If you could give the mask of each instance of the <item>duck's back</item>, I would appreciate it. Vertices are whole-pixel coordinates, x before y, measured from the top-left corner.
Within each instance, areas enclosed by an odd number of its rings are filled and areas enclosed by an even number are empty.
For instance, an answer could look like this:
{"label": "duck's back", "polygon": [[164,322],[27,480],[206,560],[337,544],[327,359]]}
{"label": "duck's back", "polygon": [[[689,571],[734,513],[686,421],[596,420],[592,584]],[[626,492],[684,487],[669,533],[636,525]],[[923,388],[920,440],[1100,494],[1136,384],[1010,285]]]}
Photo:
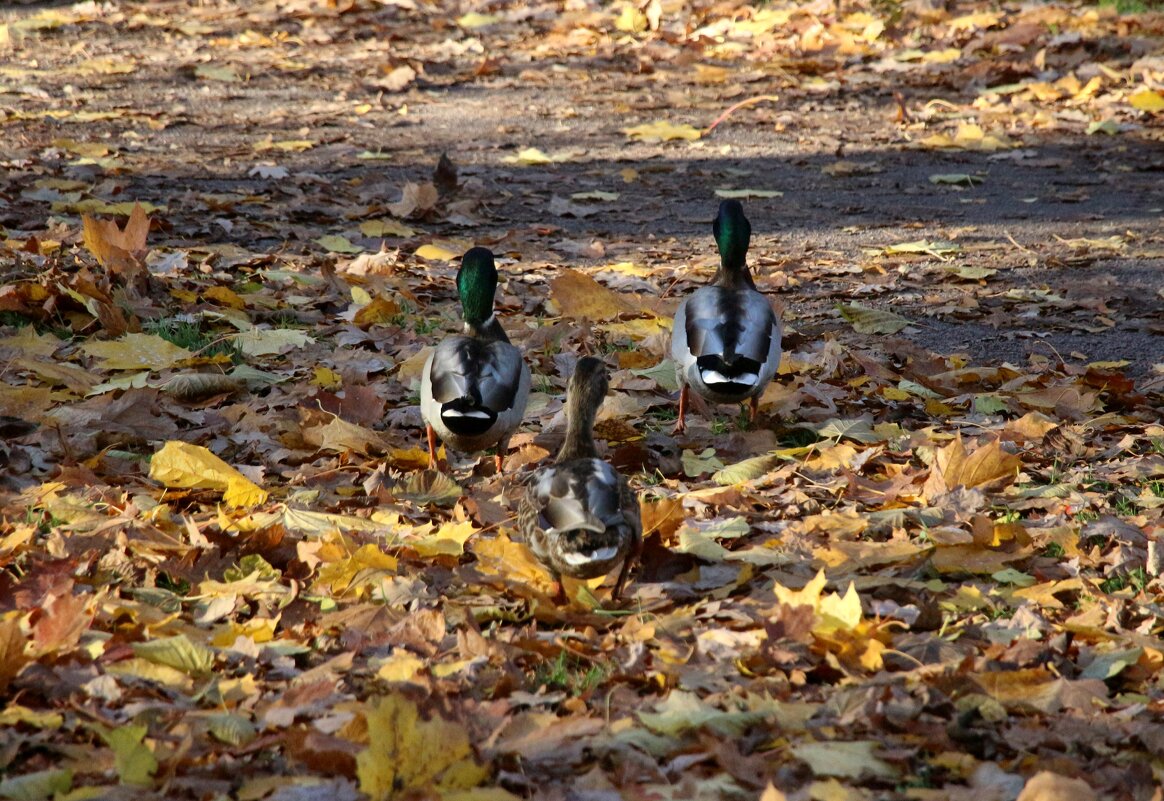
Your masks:
{"label": "duck's back", "polygon": [[[627,514],[629,488],[619,474],[608,464],[596,458],[578,458],[546,467],[535,478],[522,509],[523,527],[531,533],[530,544],[536,555],[563,573],[581,578],[600,576],[625,555],[637,535],[635,514]],[[633,512],[637,513],[637,504],[632,495]]]}
{"label": "duck's back", "polygon": [[777,322],[770,304],[765,296],[756,290],[749,288],[732,289],[718,286],[706,286],[695,291],[686,302],[684,321],[685,346],[693,357],[736,355],[760,363],[769,356]]}
{"label": "duck's back", "polygon": [[434,351],[427,373],[433,398],[442,405],[463,399],[471,399],[478,405],[495,413],[511,408],[514,400],[514,392],[521,374],[522,360],[516,348],[507,342],[485,341],[474,337],[457,336],[444,339]]}

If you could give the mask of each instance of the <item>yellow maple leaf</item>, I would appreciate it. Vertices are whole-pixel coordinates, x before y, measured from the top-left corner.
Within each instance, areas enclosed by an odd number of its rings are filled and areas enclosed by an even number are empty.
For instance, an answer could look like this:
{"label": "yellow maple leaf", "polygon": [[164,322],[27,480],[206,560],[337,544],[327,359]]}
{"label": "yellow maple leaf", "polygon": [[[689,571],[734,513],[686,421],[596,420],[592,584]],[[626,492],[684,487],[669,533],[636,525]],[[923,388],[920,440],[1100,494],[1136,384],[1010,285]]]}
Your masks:
{"label": "yellow maple leaf", "polygon": [[532,586],[544,593],[549,591],[553,583],[552,577],[524,543],[512,541],[504,532],[490,539],[479,538],[473,542],[472,550],[478,559],[477,569],[483,574],[502,577]]}
{"label": "yellow maple leaf", "polygon": [[376,677],[386,682],[393,683],[410,682],[427,664],[425,660],[406,651],[398,650],[380,662],[376,668]]}
{"label": "yellow maple leaf", "polygon": [[701,138],[701,131],[688,124],[682,124],[676,125],[667,121],[658,121],[650,123],[646,123],[623,130],[630,139],[647,142],[661,142],[675,140],[682,140],[693,141]]}
{"label": "yellow maple leaf", "polygon": [[808,606],[817,611],[820,607],[820,595],[827,581],[825,574],[822,568],[812,580],[808,582],[802,590],[791,590],[779,584],[774,584],[774,591],[779,602],[791,607]]}
{"label": "yellow maple leaf", "polygon": [[416,539],[406,540],[404,544],[416,551],[422,557],[431,557],[441,555],[459,556],[464,553],[464,544],[477,530],[469,520],[454,523],[450,521]]}
{"label": "yellow maple leaf", "polygon": [[88,342],[81,347],[83,352],[98,359],[97,368],[107,370],[162,370],[173,366],[179,362],[194,356],[190,351],[153,334],[130,333],[117,340]]}
{"label": "yellow maple leaf", "polygon": [[318,591],[327,592],[336,597],[350,593],[358,597],[365,595],[378,584],[385,573],[396,574],[398,559],[381,551],[377,545],[369,542],[347,556],[342,545],[337,547],[331,542],[328,547],[320,550],[318,555],[328,563],[320,568],[314,587]]}
{"label": "yellow maple leaf", "polygon": [[1130,105],[1138,110],[1152,112],[1157,112],[1164,111],[1164,96],[1155,91],[1144,89],[1133,94],[1127,99]]}
{"label": "yellow maple leaf", "polygon": [[254,506],[264,503],[268,496],[268,492],[255,484],[238,471],[204,447],[178,441],[168,441],[151,459],[149,477],[170,487],[193,489],[211,489],[224,491],[223,501],[230,506]]}
{"label": "yellow maple leaf", "polygon": [[217,629],[211,641],[211,645],[220,648],[227,648],[233,645],[238,637],[248,637],[257,644],[269,642],[274,639],[274,634],[278,621],[270,618],[255,618],[242,623],[231,622]]}
{"label": "yellow maple leaf", "polygon": [[428,260],[452,260],[457,258],[458,254],[450,249],[434,244],[427,244],[422,246],[415,251],[415,255]]}
{"label": "yellow maple leaf", "polygon": [[503,162],[519,164],[527,166],[533,166],[553,163],[554,159],[543,151],[535,147],[530,147],[523,149],[513,156],[507,156],[502,159]]}
{"label": "yellow maple leaf", "polygon": [[488,778],[489,770],[477,762],[464,725],[438,717],[425,721],[413,702],[401,694],[392,694],[369,702],[364,710],[369,744],[356,758],[360,789],[375,801],[417,796],[423,790],[429,795],[477,787]]}
{"label": "yellow maple leaf", "polygon": [[826,633],[841,629],[854,629],[860,624],[862,617],[860,598],[854,585],[851,581],[844,596],[835,593],[821,597],[818,609],[821,621],[814,629]]}
{"label": "yellow maple leaf", "polygon": [[589,276],[574,270],[567,269],[550,281],[551,297],[565,316],[579,319],[584,317],[597,321],[611,320],[624,312],[634,312],[640,309],[630,298],[606,288]]}

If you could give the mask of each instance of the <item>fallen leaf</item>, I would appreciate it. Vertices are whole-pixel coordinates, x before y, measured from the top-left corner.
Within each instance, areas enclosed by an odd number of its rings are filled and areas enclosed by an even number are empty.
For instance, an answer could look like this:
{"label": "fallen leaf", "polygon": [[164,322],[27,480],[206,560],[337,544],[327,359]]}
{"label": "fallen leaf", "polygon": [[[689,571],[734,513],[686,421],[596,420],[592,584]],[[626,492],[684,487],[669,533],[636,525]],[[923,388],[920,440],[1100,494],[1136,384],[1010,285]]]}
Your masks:
{"label": "fallen leaf", "polygon": [[866,307],[859,304],[837,305],[842,316],[852,324],[855,331],[864,334],[894,334],[911,325],[909,320],[892,312]]}
{"label": "fallen leaf", "polygon": [[604,287],[592,278],[578,271],[566,269],[550,281],[551,297],[564,316],[576,318],[587,318],[598,321],[612,320],[622,313],[634,312],[641,310],[628,297]]}
{"label": "fallen leaf", "polygon": [[702,138],[699,130],[688,124],[682,124],[676,125],[666,121],[658,121],[651,123],[645,123],[623,130],[630,140],[648,142],[662,142],[676,140],[694,141]]}
{"label": "fallen leaf", "polygon": [[414,703],[402,694],[392,694],[368,701],[363,708],[369,744],[356,758],[360,789],[374,801],[384,801],[419,792],[440,793],[477,787],[489,777],[489,771],[475,760],[465,726],[434,715],[428,720],[424,719]]}
{"label": "fallen leaf", "polygon": [[161,370],[169,368],[184,360],[191,358],[193,353],[154,334],[130,333],[117,340],[107,341],[91,341],[84,344],[81,349],[84,353],[97,359],[97,368],[105,370]]}
{"label": "fallen leaf", "polygon": [[898,770],[892,765],[876,755],[876,751],[881,747],[881,743],[874,741],[828,741],[793,745],[790,749],[793,756],[807,763],[814,776],[858,779],[864,776],[874,776],[882,779],[893,780],[898,776]]}
{"label": "fallen leaf", "polygon": [[223,501],[231,506],[253,507],[265,503],[268,493],[205,448],[178,441],[168,441],[150,460],[149,477],[169,487],[207,489],[224,491]]}

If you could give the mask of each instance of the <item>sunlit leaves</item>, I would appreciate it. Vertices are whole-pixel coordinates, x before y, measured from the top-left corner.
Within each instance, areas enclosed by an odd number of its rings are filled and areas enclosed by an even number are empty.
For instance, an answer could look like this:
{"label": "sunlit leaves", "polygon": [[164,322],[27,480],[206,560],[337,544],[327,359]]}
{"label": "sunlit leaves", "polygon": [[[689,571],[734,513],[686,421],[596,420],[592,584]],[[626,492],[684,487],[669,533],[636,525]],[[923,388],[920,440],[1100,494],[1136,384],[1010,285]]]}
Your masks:
{"label": "sunlit leaves", "polygon": [[814,775],[855,779],[865,776],[875,776],[885,779],[892,779],[898,775],[898,771],[889,763],[876,755],[881,743],[873,741],[823,741],[797,745],[792,748],[792,753],[799,759],[806,762]]}
{"label": "sunlit leaves", "polygon": [[768,198],[782,197],[784,193],[778,190],[745,188],[741,189],[731,189],[721,188],[715,190],[715,195],[722,198],[731,199]]}
{"label": "sunlit leaves", "polygon": [[759,456],[749,458],[718,469],[711,477],[714,482],[721,485],[729,485],[741,482],[754,480],[765,474],[781,461],[781,457],[776,454],[764,454]]}
{"label": "sunlit leaves", "polygon": [[200,79],[232,83],[240,82],[242,79],[236,70],[232,65],[223,65],[211,63],[203,63],[197,65],[194,69],[194,75]]}
{"label": "sunlit leaves", "polygon": [[657,121],[650,123],[645,123],[625,129],[624,133],[631,139],[646,142],[664,142],[676,140],[691,141],[700,139],[701,135],[699,130],[688,124],[676,124],[666,121]]}
{"label": "sunlit leaves", "polygon": [[315,242],[329,252],[337,253],[350,254],[362,252],[363,248],[352,243],[347,237],[340,235],[328,235],[316,239]]}
{"label": "sunlit leaves", "polygon": [[394,216],[402,218],[416,216],[422,216],[434,206],[438,199],[438,193],[436,187],[431,183],[421,183],[409,182],[403,187],[400,199],[387,207]]}
{"label": "sunlit leaves", "polygon": [[199,676],[209,673],[213,663],[213,656],[209,649],[192,641],[184,633],[172,637],[135,644],[133,648],[135,655],[152,662],[179,670],[190,675]]}
{"label": "sunlit leaves", "polygon": [[560,275],[551,280],[550,285],[552,297],[561,310],[563,315],[578,318],[584,317],[597,321],[610,320],[625,312],[633,312],[639,309],[626,296],[606,288],[585,274],[572,270],[563,270]]}
{"label": "sunlit leaves", "polygon": [[91,341],[82,346],[82,350],[88,355],[96,358],[99,368],[109,370],[159,370],[171,367],[183,360],[193,356],[192,352],[154,334],[130,333],[117,340],[105,341]]}
{"label": "sunlit leaves", "polygon": [[1157,91],[1145,89],[1137,92],[1128,97],[1128,102],[1134,109],[1155,113],[1164,111],[1164,97]]}
{"label": "sunlit leaves", "polygon": [[931,135],[920,140],[920,144],[925,147],[932,148],[959,149],[985,151],[995,151],[1015,146],[1005,135],[989,133],[977,124],[965,123],[960,125],[952,136],[945,133],[939,133]]}
{"label": "sunlit leaves", "polygon": [[0,781],[0,797],[17,801],[40,801],[67,793],[72,789],[74,771],[70,768],[52,768],[20,775],[7,776]]}
{"label": "sunlit leaves", "polygon": [[961,247],[955,243],[946,241],[917,240],[909,242],[898,243],[885,247],[884,251],[887,255],[910,254],[924,254],[940,258],[946,256],[952,255],[961,251]]}
{"label": "sunlit leaves", "polygon": [[264,328],[252,327],[231,336],[232,340],[242,352],[250,356],[266,356],[280,353],[287,349],[300,348],[315,341],[312,337],[300,330],[289,328]]}
{"label": "sunlit leaves", "polygon": [[211,489],[223,492],[223,499],[228,505],[250,507],[265,503],[267,492],[205,448],[178,441],[169,441],[161,450],[154,454],[150,462],[150,477],[169,487]]}
{"label": "sunlit leaves", "polygon": [[536,166],[568,161],[576,155],[575,151],[569,150],[560,152],[550,155],[535,147],[521,149],[516,155],[503,157],[502,161],[506,163],[517,164],[524,166]]}
{"label": "sunlit leaves", "polygon": [[424,245],[417,249],[415,253],[418,257],[430,260],[447,261],[459,258],[461,254],[448,248],[435,244],[430,243]]}
{"label": "sunlit leaves", "polygon": [[357,755],[357,771],[361,789],[374,801],[386,801],[407,796],[418,791],[450,791],[467,789],[481,785],[488,775],[488,770],[476,761],[465,726],[445,719],[436,714],[426,721],[412,701],[402,695],[394,694],[371,700],[362,711],[367,727],[368,746]]}
{"label": "sunlit leaves", "polygon": [[147,785],[151,783],[153,775],[158,767],[158,762],[152,750],[143,741],[149,727],[142,725],[129,725],[107,730],[102,727],[98,728],[98,732],[109,747],[113,750],[117,772],[122,783],[132,785]]}
{"label": "sunlit leaves", "polygon": [[[17,700],[0,713],[9,734],[2,796],[132,795],[137,782],[164,794],[353,801],[360,793],[484,801],[562,791],[635,797],[739,797],[839,799],[880,794],[1029,796],[1063,784],[1037,775],[1017,744],[1052,761],[1069,754],[1090,783],[1111,782],[1110,753],[1148,765],[1156,732],[1149,701],[1164,661],[1154,637],[1164,431],[1158,426],[1159,358],[1108,343],[1152,335],[1159,290],[1122,279],[1158,255],[1144,215],[1122,214],[1117,189],[1146,186],[1162,76],[1152,61],[1104,45],[1151,33],[1143,15],[1050,6],[849,6],[835,13],[805,4],[568,3],[550,14],[505,4],[455,10],[420,2],[247,4],[245,21],[209,0],[192,16],[84,4],[8,15],[10,61],[0,70],[16,92],[3,113],[13,171],[0,247],[13,275],[1,289],[0,463],[11,499],[0,534],[5,613],[0,613],[0,689]],[[551,576],[512,530],[523,477],[555,457],[564,384],[579,353],[601,354],[612,372],[597,439],[640,497],[647,543],[621,603],[609,602],[613,574],[565,584],[570,605],[550,602]],[[783,309],[785,358],[752,423],[733,405],[691,403],[686,434],[672,436],[677,380],[666,355],[670,315],[717,263],[707,224],[719,197],[749,200],[755,282]],[[431,346],[459,326],[454,263],[474,243],[501,255],[498,318],[533,368],[535,393],[500,475],[468,453],[431,472],[415,394]],[[172,487],[144,477],[151,454],[173,439],[204,447],[251,484],[216,464],[180,467]],[[176,57],[197,99],[140,105]],[[375,694],[395,690],[409,698],[373,726]],[[1090,154],[1051,146],[1095,124]],[[41,772],[54,759],[78,771],[76,784]],[[483,785],[457,789],[444,779],[465,767]],[[465,764],[428,777],[453,746]],[[523,114],[498,112],[520,86]],[[994,203],[1011,191],[1016,215]]]}
{"label": "sunlit leaves", "polygon": [[942,484],[948,488],[963,486],[970,488],[1003,482],[1013,481],[1022,461],[1019,457],[1003,450],[999,440],[993,440],[967,454],[961,437],[957,437],[946,446],[936,452],[934,469]]}

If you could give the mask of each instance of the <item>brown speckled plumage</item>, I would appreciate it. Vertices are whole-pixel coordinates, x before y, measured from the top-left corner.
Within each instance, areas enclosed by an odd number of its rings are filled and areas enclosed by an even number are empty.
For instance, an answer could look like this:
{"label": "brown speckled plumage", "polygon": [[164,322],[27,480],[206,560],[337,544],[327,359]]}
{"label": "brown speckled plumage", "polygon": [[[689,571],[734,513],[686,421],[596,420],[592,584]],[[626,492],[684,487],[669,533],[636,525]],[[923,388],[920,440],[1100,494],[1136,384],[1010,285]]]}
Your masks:
{"label": "brown speckled plumage", "polygon": [[638,499],[623,476],[598,457],[593,438],[594,419],[607,391],[608,381],[605,365],[598,359],[589,357],[580,359],[567,388],[567,432],[565,441],[554,463],[537,471],[519,509],[518,524],[533,552],[549,569],[559,583],[562,575],[585,579],[603,575],[621,562],[622,568],[612,594],[616,600],[620,595],[631,567],[641,548],[641,519]]}

